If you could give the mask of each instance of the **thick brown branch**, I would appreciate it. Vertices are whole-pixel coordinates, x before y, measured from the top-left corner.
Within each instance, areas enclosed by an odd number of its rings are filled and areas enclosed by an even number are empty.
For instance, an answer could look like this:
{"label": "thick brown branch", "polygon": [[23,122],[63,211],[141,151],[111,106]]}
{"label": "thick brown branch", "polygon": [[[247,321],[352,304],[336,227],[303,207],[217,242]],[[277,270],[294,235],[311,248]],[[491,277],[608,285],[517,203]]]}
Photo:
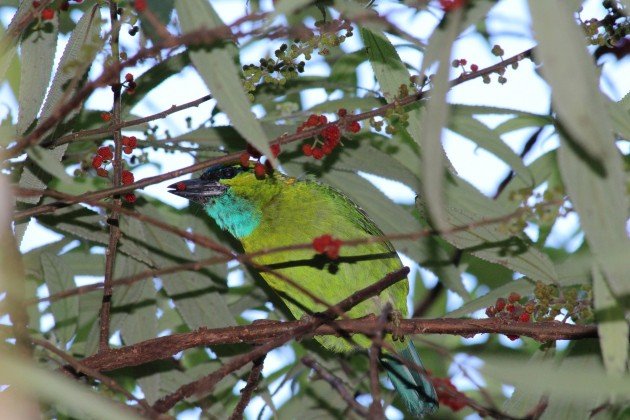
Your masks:
{"label": "thick brown branch", "polygon": [[[179,352],[190,348],[226,344],[257,344],[264,343],[283,335],[297,336],[297,331],[305,324],[301,321],[277,322],[213,329],[201,329],[191,332],[156,338],[88,357],[81,362],[86,366],[103,371],[109,371],[125,367],[138,365],[167,358]],[[477,334],[490,333],[525,336],[541,342],[555,340],[572,340],[598,337],[596,325],[576,325],[557,322],[525,323],[505,323],[497,319],[462,319],[441,318],[437,319],[417,319],[401,320],[399,325],[395,326],[388,322],[383,331],[390,333],[395,330],[403,335],[430,334],[445,334],[471,337]],[[380,324],[376,318],[364,318],[362,319],[342,320],[318,327],[308,336],[321,335],[337,335],[341,332],[351,334],[361,333],[372,336]]]}
{"label": "thick brown branch", "polygon": [[174,392],[157,401],[153,408],[160,412],[165,412],[171,408],[178,402],[195,394],[204,394],[210,392],[217,382],[229,374],[294,338],[300,337],[313,331],[323,324],[331,321],[336,318],[336,314],[346,312],[361,302],[379,294],[385,289],[406,278],[409,272],[409,267],[405,267],[391,273],[375,283],[354,293],[344,300],[322,312],[315,314],[307,321],[300,321],[294,330],[288,333],[284,333],[270,341],[268,336],[264,344],[241,356],[231,360],[214,372],[198,380],[181,387]]}

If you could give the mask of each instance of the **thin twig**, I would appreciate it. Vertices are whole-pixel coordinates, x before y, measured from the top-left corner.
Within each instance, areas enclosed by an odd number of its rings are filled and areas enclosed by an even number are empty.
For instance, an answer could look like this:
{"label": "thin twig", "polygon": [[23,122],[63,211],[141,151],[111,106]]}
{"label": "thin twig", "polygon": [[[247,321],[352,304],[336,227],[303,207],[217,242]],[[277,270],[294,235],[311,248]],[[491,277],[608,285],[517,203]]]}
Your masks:
{"label": "thin twig", "polygon": [[[105,255],[105,265],[103,295],[99,320],[99,353],[109,349],[110,326],[110,317],[113,289],[111,285],[114,274],[118,242],[121,235],[120,228],[120,214],[118,210],[113,210],[108,217],[109,233],[108,246]],[[111,39],[112,59],[115,64],[120,64],[119,49],[119,42],[120,24],[118,20],[118,6],[115,1],[110,0],[109,5],[111,28]],[[114,188],[121,185],[123,165],[122,158],[122,142],[120,130],[114,130],[114,137],[115,148],[113,162],[113,182]],[[113,108],[112,112],[114,124],[120,123],[121,115],[121,84],[119,79],[112,84],[113,98]],[[121,202],[120,196],[114,196],[114,205],[120,208]]]}
{"label": "thin twig", "polygon": [[246,385],[241,391],[241,397],[230,418],[230,420],[239,420],[243,419],[244,410],[248,405],[257,386],[262,372],[266,355],[264,355],[253,361],[253,365],[247,380]]}
{"label": "thin twig", "polygon": [[352,409],[358,414],[363,417],[368,417],[368,410],[363,405],[359,404],[347,388],[342,379],[338,377],[319,364],[311,356],[304,356],[301,360],[302,363],[316,372],[321,379],[325,380],[331,387],[337,391],[340,396],[348,405]]}

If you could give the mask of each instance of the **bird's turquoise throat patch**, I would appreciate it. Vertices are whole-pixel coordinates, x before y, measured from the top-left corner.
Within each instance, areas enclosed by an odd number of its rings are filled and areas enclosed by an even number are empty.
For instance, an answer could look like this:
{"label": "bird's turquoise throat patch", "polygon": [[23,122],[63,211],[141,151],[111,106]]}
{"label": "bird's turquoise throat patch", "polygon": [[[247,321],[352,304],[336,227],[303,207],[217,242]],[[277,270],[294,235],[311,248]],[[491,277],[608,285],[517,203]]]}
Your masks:
{"label": "bird's turquoise throat patch", "polygon": [[261,213],[252,203],[243,198],[234,195],[229,191],[222,195],[212,200],[206,204],[205,209],[208,215],[214,219],[220,228],[227,230],[238,239],[247,236],[253,232],[260,222],[261,218]]}

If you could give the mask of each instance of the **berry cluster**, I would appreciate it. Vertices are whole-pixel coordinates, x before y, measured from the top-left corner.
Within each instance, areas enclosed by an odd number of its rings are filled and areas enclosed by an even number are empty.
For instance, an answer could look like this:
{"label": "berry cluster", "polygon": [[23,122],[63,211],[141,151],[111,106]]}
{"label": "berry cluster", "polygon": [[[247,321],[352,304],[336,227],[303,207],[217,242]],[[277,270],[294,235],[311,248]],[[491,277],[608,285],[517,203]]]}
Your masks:
{"label": "berry cluster", "polygon": [[[109,175],[109,171],[103,167],[110,163],[114,159],[114,155],[111,146],[103,146],[97,149],[97,153],[93,156],[91,165],[93,169],[95,169],[98,176],[107,178]],[[123,149],[125,153],[131,153],[137,144],[137,139],[133,136],[128,137],[123,135]],[[123,170],[121,176],[121,181],[123,185],[128,185],[134,183],[135,180],[132,172],[128,170]],[[127,202],[132,203],[136,201],[136,196],[132,193],[128,193],[123,196]]]}
{"label": "berry cluster", "polygon": [[[584,21],[578,16],[580,22],[590,44],[601,46],[615,46],[622,43],[625,38],[630,32],[630,16],[622,3],[617,1],[608,0],[604,0],[601,5],[607,10],[607,14],[600,20],[593,18]],[[579,11],[581,14],[582,7]]]}
{"label": "berry cluster", "polygon": [[336,124],[329,124],[327,117],[323,115],[312,114],[297,128],[297,132],[316,127],[325,126],[314,140],[312,144],[303,144],[302,151],[305,156],[311,156],[317,160],[321,159],[326,155],[331,154],[334,149],[342,144],[341,141],[342,132],[340,126],[344,130],[351,133],[358,133],[361,127],[358,121],[345,121],[348,114],[346,109],[342,108],[337,111],[339,118]]}
{"label": "berry cluster", "polygon": [[[254,163],[254,173],[257,179],[265,179],[267,175],[271,175],[273,172],[273,167],[268,159],[263,164],[261,161],[262,153],[252,146],[248,144],[246,151],[239,156],[241,166],[245,169],[249,168],[251,163]],[[281,151],[280,144],[276,143],[270,146],[271,152],[275,158],[280,154]]]}
{"label": "berry cluster", "polygon": [[[467,64],[467,60],[463,58],[461,59],[456,59],[452,61],[451,65],[455,68],[461,67],[463,72],[467,73],[466,67],[465,67]],[[476,64],[471,64],[470,66],[470,70],[471,72],[475,72],[479,70],[479,66]]]}
{"label": "berry cluster", "polygon": [[130,95],[133,95],[137,86],[136,82],[134,81],[134,77],[132,73],[127,73],[125,76],[125,82],[123,82],[123,86],[127,87],[126,88],[126,93]]}
{"label": "berry cluster", "polygon": [[452,411],[456,412],[467,406],[468,397],[454,386],[449,378],[431,378],[437,394],[439,403],[452,409]]}
{"label": "berry cluster", "polygon": [[386,121],[385,133],[392,135],[397,132],[397,125],[406,126],[408,123],[408,114],[398,101],[410,95],[409,88],[410,87],[417,89],[417,76],[411,76],[409,86],[405,84],[400,84],[397,94],[393,99],[394,107],[387,109],[383,119],[377,120],[373,117],[369,119],[370,126],[377,131],[381,131]]}
{"label": "berry cluster", "polygon": [[[260,83],[267,83],[282,87],[287,81],[295,78],[304,71],[305,61],[311,60],[313,52],[317,49],[319,55],[329,55],[329,47],[336,47],[353,35],[353,29],[350,22],[342,20],[334,20],[327,23],[317,22],[316,26],[321,34],[316,35],[310,30],[305,28],[307,35],[305,40],[297,39],[291,44],[282,44],[274,53],[275,58],[261,58],[258,65],[250,64],[243,66],[244,82],[244,87],[250,99],[254,100],[253,92]],[[336,34],[345,29],[345,36]]]}
{"label": "berry cluster", "polygon": [[[521,296],[520,294],[513,292],[506,298],[498,298],[496,301],[494,306],[489,306],[486,310],[486,315],[490,318],[498,318],[507,321],[513,321],[526,323],[531,321],[534,308],[533,303],[529,302],[524,306],[520,304]],[[508,338],[513,341],[520,337],[516,335],[507,335]]]}
{"label": "berry cluster", "polygon": [[317,253],[321,254],[325,254],[328,258],[333,260],[338,258],[342,241],[338,239],[334,239],[331,235],[325,234],[315,238],[312,243],[313,248]]}
{"label": "berry cluster", "polygon": [[147,0],[135,0],[134,3],[134,7],[137,12],[144,12],[147,8]]}

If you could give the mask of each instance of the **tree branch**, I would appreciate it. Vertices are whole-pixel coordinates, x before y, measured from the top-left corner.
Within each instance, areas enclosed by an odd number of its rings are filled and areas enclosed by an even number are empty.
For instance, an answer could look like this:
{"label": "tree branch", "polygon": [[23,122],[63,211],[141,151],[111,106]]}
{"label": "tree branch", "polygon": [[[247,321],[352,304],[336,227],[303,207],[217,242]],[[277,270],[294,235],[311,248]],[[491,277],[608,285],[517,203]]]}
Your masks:
{"label": "tree branch", "polygon": [[[87,357],[81,362],[86,366],[95,368],[101,371],[110,371],[124,367],[135,366],[167,358],[179,352],[190,348],[226,344],[260,344],[284,335],[296,336],[303,334],[308,337],[319,335],[363,334],[372,336],[379,326],[378,320],[370,317],[361,319],[341,320],[318,327],[308,334],[300,332],[300,328],[304,325],[303,321],[271,321],[259,324],[211,329],[202,328],[195,331],[156,338]],[[477,334],[490,333],[525,336],[542,342],[554,340],[574,340],[598,337],[596,325],[578,325],[562,323],[556,321],[535,323],[506,323],[496,318],[486,319],[465,319],[439,318],[437,319],[416,319],[400,320],[398,326],[388,322],[383,329],[385,333],[398,332],[405,335],[444,334],[472,337]]]}
{"label": "tree branch", "polygon": [[247,380],[246,385],[241,391],[241,397],[234,411],[230,417],[230,420],[239,420],[243,419],[243,414],[245,409],[249,403],[254,392],[258,384],[263,368],[266,355],[264,355],[254,361],[253,365]]}

